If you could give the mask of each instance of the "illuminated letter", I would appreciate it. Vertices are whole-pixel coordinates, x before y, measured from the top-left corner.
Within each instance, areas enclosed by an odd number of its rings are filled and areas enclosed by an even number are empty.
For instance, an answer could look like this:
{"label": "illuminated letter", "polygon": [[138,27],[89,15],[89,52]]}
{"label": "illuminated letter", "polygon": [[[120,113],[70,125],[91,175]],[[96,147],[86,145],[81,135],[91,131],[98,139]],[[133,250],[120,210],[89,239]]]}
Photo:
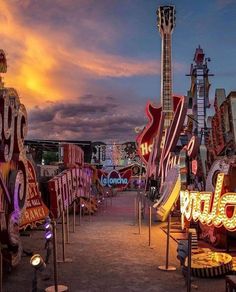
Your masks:
{"label": "illuminated letter", "polygon": [[[229,230],[230,231],[234,231],[236,228],[236,194],[234,193],[226,193],[220,198],[219,207],[220,219],[225,228]],[[232,216],[229,217],[227,214],[227,207],[229,207],[233,208],[233,212]]]}
{"label": "illuminated letter", "polygon": [[147,143],[143,143],[145,144],[141,144],[140,148],[141,146],[141,151],[142,155],[146,155],[148,152],[148,147]]}

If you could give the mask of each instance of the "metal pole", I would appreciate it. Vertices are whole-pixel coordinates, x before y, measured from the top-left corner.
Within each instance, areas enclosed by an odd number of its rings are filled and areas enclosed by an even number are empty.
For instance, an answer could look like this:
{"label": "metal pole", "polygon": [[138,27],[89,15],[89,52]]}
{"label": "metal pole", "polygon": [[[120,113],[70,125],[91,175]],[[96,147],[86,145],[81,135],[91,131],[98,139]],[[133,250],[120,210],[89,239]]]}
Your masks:
{"label": "metal pole", "polygon": [[65,224],[64,211],[62,211],[62,254],[63,262],[65,262]]}
{"label": "metal pole", "polygon": [[57,241],[56,228],[56,224],[55,220],[52,221],[53,231],[53,252],[54,268],[54,280],[55,292],[58,292],[58,278],[57,261]]}
{"label": "metal pole", "polygon": [[191,231],[188,235],[188,264],[187,279],[187,292],[191,292],[191,255],[192,251],[191,253],[192,245],[192,234]]}
{"label": "metal pole", "polygon": [[136,202],[137,204],[136,211],[137,209],[137,215],[136,213],[137,218],[136,216],[137,226],[139,223],[139,203],[140,199],[139,195],[139,191],[138,191],[136,196],[137,200]]}
{"label": "metal pole", "polygon": [[152,218],[152,208],[153,207],[149,206],[149,246],[151,246],[151,232]]}
{"label": "metal pole", "polygon": [[54,271],[54,285],[49,287],[44,290],[47,292],[57,292],[68,291],[68,287],[63,285],[58,285],[58,277],[57,260],[57,243],[56,226],[56,221],[54,220],[52,220],[53,232],[53,257],[54,263],[53,261]]}
{"label": "metal pole", "polygon": [[91,222],[91,194],[89,190],[89,222]]}
{"label": "metal pole", "polygon": [[139,206],[138,210],[139,209],[138,215],[139,223],[139,234],[141,234],[141,201],[139,200],[138,206]]}
{"label": "metal pole", "polygon": [[34,272],[34,275],[32,283],[32,292],[37,292],[38,291],[37,286],[37,270],[35,268]]}
{"label": "metal pole", "polygon": [[137,217],[137,197],[135,197],[134,200],[134,225],[136,225]]}
{"label": "metal pole", "polygon": [[73,206],[73,233],[75,233],[76,219],[76,202],[74,199]]}
{"label": "metal pole", "polygon": [[80,198],[79,205],[79,227],[81,225],[81,221],[82,211],[82,203]]}
{"label": "metal pole", "polygon": [[69,231],[70,224],[69,220],[70,222],[69,215],[69,205],[67,205],[66,210],[66,242],[68,245],[69,241]]}
{"label": "metal pole", "polygon": [[111,207],[112,205],[112,201],[113,191],[113,189],[111,193],[110,199]]}
{"label": "metal pole", "polygon": [[140,191],[141,187],[141,183],[142,173],[142,160],[141,163],[140,167],[139,180],[139,187],[138,187]]}
{"label": "metal pole", "polygon": [[65,215],[63,210],[62,212],[62,261],[57,260],[59,261],[57,262],[64,262],[62,263],[68,262],[72,262],[72,259],[68,258],[65,258]]}
{"label": "metal pole", "polygon": [[169,266],[169,247],[170,231],[171,215],[171,211],[168,216],[167,232],[167,236],[166,253],[166,263],[163,267],[163,265],[158,267],[160,270],[171,271],[175,271],[176,269],[177,268],[173,266]]}
{"label": "metal pole", "polygon": [[166,256],[166,269],[168,269],[169,261],[169,243],[170,227],[171,215],[170,212],[168,218],[167,233],[167,241]]}
{"label": "metal pole", "polygon": [[3,276],[2,263],[2,250],[0,245],[0,292],[3,292],[2,287]]}

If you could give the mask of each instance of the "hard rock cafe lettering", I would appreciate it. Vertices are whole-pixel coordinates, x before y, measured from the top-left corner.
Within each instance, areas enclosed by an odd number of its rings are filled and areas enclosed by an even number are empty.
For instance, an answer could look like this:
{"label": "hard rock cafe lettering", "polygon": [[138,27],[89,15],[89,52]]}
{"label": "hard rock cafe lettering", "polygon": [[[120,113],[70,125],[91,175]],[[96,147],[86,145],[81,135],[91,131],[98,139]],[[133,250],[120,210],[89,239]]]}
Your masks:
{"label": "hard rock cafe lettering", "polygon": [[146,142],[140,145],[140,147],[142,156],[144,156],[151,153],[153,145],[153,143],[151,144],[149,144]]}
{"label": "hard rock cafe lettering", "polygon": [[181,213],[189,222],[192,218],[195,222],[199,220],[202,224],[213,225],[216,227],[224,226],[227,230],[232,231],[236,231],[236,193],[228,192],[224,192],[224,181],[225,177],[224,173],[219,173],[217,177],[215,192],[211,192],[185,191],[180,191],[180,195]]}

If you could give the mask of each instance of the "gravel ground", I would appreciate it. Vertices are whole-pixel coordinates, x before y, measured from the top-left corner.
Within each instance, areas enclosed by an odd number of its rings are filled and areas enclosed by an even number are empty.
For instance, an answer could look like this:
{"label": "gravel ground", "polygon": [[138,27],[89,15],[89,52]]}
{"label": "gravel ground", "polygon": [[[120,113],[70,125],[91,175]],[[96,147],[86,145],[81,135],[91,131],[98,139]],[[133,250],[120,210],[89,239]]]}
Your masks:
{"label": "gravel ground", "polygon": [[[134,224],[134,202],[135,192],[124,192],[117,195],[112,200],[108,199],[107,203],[100,207],[97,213],[91,217],[90,222],[88,215],[82,218],[81,226],[78,226],[79,220],[78,214],[76,217],[76,233],[70,233],[70,243],[66,245],[66,257],[71,259],[72,263],[58,263],[58,273],[59,283],[68,286],[70,292],[78,292],[86,291],[90,292],[102,291],[106,292],[113,291],[121,292],[126,291],[156,291],[160,292],[169,291],[187,291],[184,280],[179,267],[179,262],[176,258],[176,242],[170,239],[170,264],[177,267],[177,271],[167,272],[158,270],[158,265],[165,265],[166,243],[166,235],[160,228],[160,223],[153,222],[152,233],[152,243],[150,248],[148,245],[148,233],[147,218],[144,220],[140,235],[138,231],[138,226]],[[33,271],[29,263],[30,257],[25,255],[22,259],[22,263],[8,275],[4,275],[3,292],[27,292],[32,291],[32,285]],[[29,237],[22,237],[24,248],[35,253],[39,253],[45,257],[43,230],[39,231],[31,231]],[[198,291],[215,292],[225,291],[225,285],[224,278],[214,279],[198,279],[194,278],[194,284],[198,285]],[[53,285],[53,276],[52,257],[50,262],[47,266],[46,270],[42,272],[38,272],[38,292],[44,291],[46,287]],[[57,224],[58,244],[58,259],[62,258],[61,254],[62,250],[61,241],[61,225]],[[72,215],[70,219],[72,223]]]}

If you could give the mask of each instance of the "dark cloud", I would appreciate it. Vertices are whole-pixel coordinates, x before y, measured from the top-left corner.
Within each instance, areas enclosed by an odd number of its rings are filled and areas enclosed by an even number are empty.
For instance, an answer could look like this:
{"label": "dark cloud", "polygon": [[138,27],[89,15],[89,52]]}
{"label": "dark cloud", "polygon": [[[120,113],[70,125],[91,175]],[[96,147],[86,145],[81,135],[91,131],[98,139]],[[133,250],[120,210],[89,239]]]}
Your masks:
{"label": "dark cloud", "polygon": [[29,125],[30,125],[28,138],[55,139],[67,139],[90,140],[94,141],[99,140],[107,142],[115,141],[120,141],[135,140],[135,135],[134,128],[143,125],[145,122],[145,118],[143,112],[143,108],[139,105],[128,105],[125,107],[119,104],[119,100],[110,96],[103,97],[99,96],[88,95],[79,98],[79,103],[58,103],[50,104],[43,108],[35,108],[29,112]]}

